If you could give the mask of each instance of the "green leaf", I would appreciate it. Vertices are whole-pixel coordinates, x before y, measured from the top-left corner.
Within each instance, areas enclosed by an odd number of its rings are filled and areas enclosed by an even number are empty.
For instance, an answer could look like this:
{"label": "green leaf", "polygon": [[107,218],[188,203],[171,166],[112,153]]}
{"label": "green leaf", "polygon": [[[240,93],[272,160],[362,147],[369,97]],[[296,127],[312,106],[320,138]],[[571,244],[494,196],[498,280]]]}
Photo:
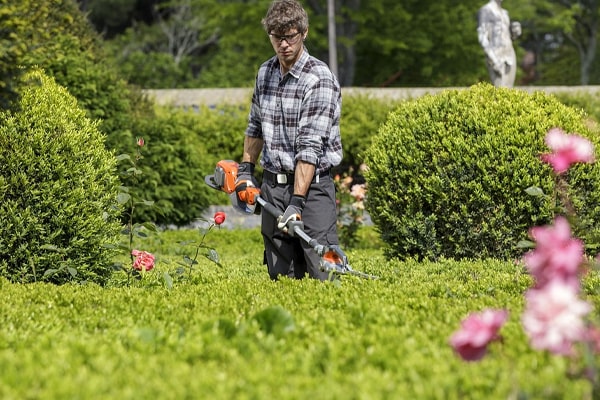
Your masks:
{"label": "green leaf", "polygon": [[278,306],[271,306],[255,314],[253,318],[259,325],[261,330],[268,334],[271,334],[279,338],[294,330],[295,328],[295,323],[292,315],[285,309],[281,306],[277,305]]}
{"label": "green leaf", "polygon": [[211,248],[206,256],[209,260],[210,260],[218,264],[219,264],[220,258],[219,260],[219,256],[216,250],[212,249]]}
{"label": "green leaf", "polygon": [[120,192],[117,196],[117,202],[121,205],[123,205],[130,201],[131,197],[129,194],[122,192]]}
{"label": "green leaf", "polygon": [[163,277],[163,278],[165,285],[168,289],[172,289],[173,285],[173,280],[172,278],[168,272],[164,272]]}
{"label": "green leaf", "polygon": [[51,244],[46,244],[39,247],[42,249],[57,252],[62,253],[66,253],[67,250],[56,246]]}
{"label": "green leaf", "polygon": [[186,255],[183,257],[185,262],[188,263],[185,265],[191,265],[198,264],[198,262],[190,258],[190,257]]}
{"label": "green leaf", "polygon": [[129,154],[121,154],[117,156],[116,155],[116,159],[119,161],[128,160],[132,159],[131,158]]}
{"label": "green leaf", "polygon": [[526,189],[525,192],[530,195],[540,197],[545,195],[543,191],[540,187],[535,186],[531,186]]}
{"label": "green leaf", "polygon": [[215,324],[216,329],[221,335],[227,339],[231,339],[233,337],[237,334],[238,330],[234,322],[228,319],[220,318]]}
{"label": "green leaf", "polygon": [[158,232],[158,228],[157,227],[154,223],[150,222],[145,222],[141,224],[143,227],[152,232]]}
{"label": "green leaf", "polygon": [[534,242],[526,240],[522,240],[517,243],[516,247],[520,249],[531,248],[535,248],[536,246],[536,244]]}
{"label": "green leaf", "polygon": [[44,272],[43,277],[44,278],[49,276],[52,275],[58,271],[57,269],[48,269]]}

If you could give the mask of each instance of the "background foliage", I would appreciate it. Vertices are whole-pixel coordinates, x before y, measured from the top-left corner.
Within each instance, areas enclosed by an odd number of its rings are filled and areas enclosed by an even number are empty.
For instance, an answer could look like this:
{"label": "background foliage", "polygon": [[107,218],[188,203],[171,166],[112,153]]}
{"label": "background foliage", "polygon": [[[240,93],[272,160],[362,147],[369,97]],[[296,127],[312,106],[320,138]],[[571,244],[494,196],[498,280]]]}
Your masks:
{"label": "background foliage", "polygon": [[[172,0],[141,2],[130,0],[79,0],[80,6],[88,13],[98,32],[102,32],[127,79],[147,88],[170,87],[218,87],[251,86],[258,64],[274,54],[259,23],[268,8],[269,0],[238,0],[223,2],[211,0]],[[337,45],[339,78],[343,86],[468,86],[488,79],[483,52],[477,40],[476,11],[488,0],[445,1],[335,0]],[[598,82],[595,53],[598,30],[598,3],[586,1],[535,0],[524,2],[504,2],[503,7],[508,10],[512,19],[520,21],[523,27],[523,35],[514,42],[520,62],[528,51],[536,57],[536,73],[522,83],[543,85],[562,84],[586,84]],[[309,14],[311,24],[307,47],[312,54],[329,62],[327,0],[307,0],[302,2]],[[519,72],[518,82],[526,75]]]}
{"label": "background foliage", "polygon": [[[515,258],[522,250],[515,247],[518,241],[526,238],[529,226],[551,223],[557,204],[553,198],[555,186],[550,168],[538,159],[539,155],[548,151],[544,142],[545,133],[554,126],[588,137],[598,147],[598,129],[591,131],[582,112],[566,106],[553,97],[540,92],[530,95],[523,91],[495,88],[489,84],[480,84],[465,90],[447,90],[435,96],[428,95],[403,104],[394,111],[379,131],[366,155],[368,194],[367,209],[388,246],[387,253],[390,257],[427,259],[452,258]],[[579,206],[577,212],[586,223],[585,232],[575,232],[587,242],[598,234],[600,217],[597,208],[600,179],[597,165],[579,165],[571,175],[573,186],[572,195]],[[531,186],[541,187],[548,198],[534,198],[525,192]]]}

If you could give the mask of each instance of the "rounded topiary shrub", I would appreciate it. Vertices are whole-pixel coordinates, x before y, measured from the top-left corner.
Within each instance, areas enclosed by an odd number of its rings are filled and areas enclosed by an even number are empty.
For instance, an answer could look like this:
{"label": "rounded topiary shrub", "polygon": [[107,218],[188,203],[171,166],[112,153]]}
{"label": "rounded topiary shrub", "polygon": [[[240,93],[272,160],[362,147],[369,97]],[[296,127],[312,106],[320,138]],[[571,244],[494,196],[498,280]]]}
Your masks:
{"label": "rounded topiary shrub", "polygon": [[116,207],[118,180],[116,173],[116,157],[104,147],[104,137],[97,128],[97,124],[88,119],[69,93],[41,71],[35,71],[25,75],[19,91],[22,95],[17,112],[0,112],[0,227],[0,275],[17,282],[47,281],[57,283],[71,281],[104,283],[111,274],[115,246],[119,240],[121,210]]}
{"label": "rounded topiary shrub", "polygon": [[[387,257],[424,259],[453,258],[457,259],[494,257],[506,259],[522,255],[524,250],[516,246],[520,240],[527,239],[529,227],[551,223],[557,210],[555,177],[550,167],[540,161],[539,154],[550,152],[543,141],[548,130],[555,127],[590,138],[597,145],[598,137],[583,112],[560,103],[555,97],[541,92],[530,94],[521,90],[496,88],[489,84],[480,84],[464,90],[450,90],[405,102],[392,112],[366,152],[368,195],[366,208],[385,242]],[[591,238],[597,233],[600,220],[600,171],[597,164],[574,165],[566,175],[575,207],[586,228],[574,233],[585,239]],[[530,187],[541,188],[545,196],[528,195]]]}

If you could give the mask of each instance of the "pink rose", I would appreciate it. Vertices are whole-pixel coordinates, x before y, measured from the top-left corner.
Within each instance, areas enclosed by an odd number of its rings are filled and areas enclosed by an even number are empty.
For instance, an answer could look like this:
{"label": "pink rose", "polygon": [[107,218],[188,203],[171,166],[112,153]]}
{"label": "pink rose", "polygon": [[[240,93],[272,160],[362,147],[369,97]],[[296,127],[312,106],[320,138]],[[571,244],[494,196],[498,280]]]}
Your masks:
{"label": "pink rose", "polygon": [[139,147],[143,147],[145,143],[144,139],[142,138],[144,137],[140,137],[139,139],[138,137],[137,144]]}
{"label": "pink rose", "polygon": [[214,214],[214,221],[216,225],[220,225],[224,222],[226,218],[226,214],[223,212],[219,211]]}
{"label": "pink rose", "polygon": [[578,162],[590,163],[594,161],[594,146],[589,140],[581,136],[574,134],[567,134],[559,128],[553,128],[548,131],[545,140],[547,145],[553,152],[541,155],[542,161],[550,164],[556,173],[560,174],[568,170],[571,164]]}
{"label": "pink rose", "polygon": [[366,188],[365,184],[356,184],[351,186],[351,196],[355,198],[358,202],[364,199],[366,195]]}
{"label": "pink rose", "polygon": [[155,256],[149,252],[136,250],[132,250],[131,254],[136,257],[133,264],[133,268],[140,271],[143,270],[148,271],[154,268],[155,260]]}
{"label": "pink rose", "polygon": [[450,339],[450,344],[459,355],[463,359],[467,361],[476,361],[481,359],[486,353],[488,344],[496,340],[500,339],[498,332],[508,318],[508,312],[505,310],[499,310],[487,309],[480,313],[475,313],[471,314],[461,322],[461,328],[452,335]]}
{"label": "pink rose", "polygon": [[554,280],[561,280],[577,289],[580,285],[578,275],[579,268],[584,260],[584,246],[581,240],[577,239],[571,237],[571,231],[569,223],[564,217],[560,216],[555,219],[553,226],[535,227],[530,230],[530,237],[536,241],[536,248],[525,254],[523,260],[528,270],[536,280],[536,287],[541,287]]}
{"label": "pink rose", "polygon": [[525,293],[526,305],[522,317],[522,322],[524,329],[530,340],[532,347],[541,350],[548,350],[554,354],[565,355],[572,355],[572,343],[586,339],[587,333],[583,317],[590,312],[592,308],[590,304],[578,298],[577,293],[572,286],[560,281],[553,281],[540,289],[530,289]]}

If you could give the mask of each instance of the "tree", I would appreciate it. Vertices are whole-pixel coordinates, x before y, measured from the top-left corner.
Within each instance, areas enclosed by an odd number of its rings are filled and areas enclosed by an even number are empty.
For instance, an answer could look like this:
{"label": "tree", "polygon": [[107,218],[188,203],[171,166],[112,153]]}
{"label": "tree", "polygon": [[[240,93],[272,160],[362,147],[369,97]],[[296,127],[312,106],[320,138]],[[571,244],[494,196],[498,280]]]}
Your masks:
{"label": "tree", "polygon": [[[595,60],[599,25],[600,20],[599,11],[599,2],[595,0],[536,0],[534,1],[515,4],[515,14],[521,18],[525,27],[524,32],[541,61],[548,61],[563,66],[561,60],[567,57],[566,63],[573,65],[572,54],[564,47],[571,47],[576,51],[579,68],[579,82],[583,85],[589,84]],[[569,69],[561,68],[563,73]]]}
{"label": "tree", "polygon": [[26,19],[21,17],[26,14],[26,2],[15,3],[8,0],[0,0],[0,109],[5,109],[9,107],[17,97],[17,91],[14,84],[23,70],[19,66],[20,60],[26,52],[27,46],[23,38],[23,33],[26,27]]}
{"label": "tree", "polygon": [[[488,80],[483,54],[476,35],[476,12],[487,0],[442,1],[426,0],[335,0],[336,51],[338,59],[338,78],[342,86],[447,86],[468,85]],[[147,15],[149,4],[153,6],[152,18],[132,19],[126,35],[117,35],[110,43],[120,65],[132,81],[148,88],[171,87],[227,87],[252,85],[256,68],[274,54],[259,23],[272,0],[154,0],[150,2],[137,2],[131,15]],[[589,83],[593,79],[598,17],[597,0],[534,0],[526,2],[511,2],[506,5],[512,18],[523,24],[523,36],[514,43],[518,57],[522,58],[526,51],[532,51],[537,55],[538,69],[544,73],[536,83],[557,84]],[[329,62],[328,24],[327,5],[333,0],[303,0],[310,19],[310,31],[306,44],[312,55]],[[91,4],[127,3],[132,0],[87,0]],[[90,7],[90,13],[96,18],[96,8]],[[97,21],[96,26],[107,26]],[[578,78],[573,71],[579,71]]]}

